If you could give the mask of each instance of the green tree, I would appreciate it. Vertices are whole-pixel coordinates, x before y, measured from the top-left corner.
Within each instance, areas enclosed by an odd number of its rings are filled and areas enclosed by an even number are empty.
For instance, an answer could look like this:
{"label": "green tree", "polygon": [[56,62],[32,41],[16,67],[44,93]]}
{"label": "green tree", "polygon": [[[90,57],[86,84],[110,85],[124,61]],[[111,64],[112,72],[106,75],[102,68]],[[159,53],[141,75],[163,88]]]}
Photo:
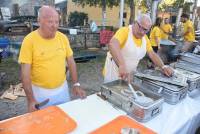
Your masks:
{"label": "green tree", "polygon": [[68,24],[70,27],[79,26],[83,26],[86,19],[87,21],[88,17],[88,14],[87,14],[83,12],[79,12],[75,11],[75,12],[70,13],[68,21],[70,23]]}
{"label": "green tree", "polygon": [[82,6],[83,8],[85,5],[94,6],[102,7],[102,24],[103,28],[105,28],[106,22],[106,6],[109,6],[107,7],[112,8],[114,6],[118,6],[119,2],[119,0],[71,0],[77,4]]}

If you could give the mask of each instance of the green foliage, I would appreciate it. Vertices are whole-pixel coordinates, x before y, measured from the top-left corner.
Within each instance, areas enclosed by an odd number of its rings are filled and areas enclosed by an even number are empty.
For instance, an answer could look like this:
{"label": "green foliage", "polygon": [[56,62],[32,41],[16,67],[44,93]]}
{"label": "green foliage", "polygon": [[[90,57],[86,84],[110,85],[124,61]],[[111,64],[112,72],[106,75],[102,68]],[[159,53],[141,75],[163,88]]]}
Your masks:
{"label": "green foliage", "polygon": [[111,8],[114,6],[118,6],[120,2],[120,0],[71,0],[74,2],[79,5],[83,6],[84,8],[85,5],[92,6],[97,6],[101,7],[104,6],[104,2],[105,4],[105,5]]}
{"label": "green foliage", "polygon": [[173,5],[174,8],[180,8],[184,6],[184,1],[186,0],[176,0]]}
{"label": "green foliage", "polygon": [[190,9],[190,5],[191,7],[192,3],[185,3],[183,6],[183,12],[188,13],[189,15]]}
{"label": "green foliage", "polygon": [[88,14],[87,14],[83,12],[79,12],[75,11],[75,12],[70,13],[68,21],[70,23],[68,24],[70,27],[77,26],[83,26],[84,24],[84,22],[88,20]]}

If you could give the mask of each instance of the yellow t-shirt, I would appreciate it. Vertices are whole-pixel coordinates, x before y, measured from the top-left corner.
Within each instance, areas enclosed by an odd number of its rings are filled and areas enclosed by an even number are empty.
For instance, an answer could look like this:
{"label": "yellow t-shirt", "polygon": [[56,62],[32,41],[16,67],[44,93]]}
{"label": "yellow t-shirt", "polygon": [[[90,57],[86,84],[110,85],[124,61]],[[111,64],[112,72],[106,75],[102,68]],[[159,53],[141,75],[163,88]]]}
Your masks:
{"label": "yellow t-shirt", "polygon": [[66,58],[72,56],[73,52],[70,47],[68,38],[63,34],[59,32],[56,32],[55,38],[51,39],[45,39],[40,36],[37,30],[36,30],[27,35],[24,39],[22,43],[22,44],[19,57],[19,63],[22,63],[31,64],[31,77],[32,83],[36,85],[41,87],[50,89],[58,87],[66,80],[65,68],[66,64]]}
{"label": "yellow t-shirt", "polygon": [[[123,48],[128,38],[129,31],[129,27],[127,26],[128,27],[123,27],[118,30],[113,37],[114,38],[118,40],[120,44],[120,48]],[[147,52],[152,51],[152,48],[149,40],[147,36],[145,34],[145,38],[147,42],[146,46]],[[142,43],[142,39],[138,39],[134,36],[133,35],[133,39],[137,46],[140,47],[141,47]]]}
{"label": "yellow t-shirt", "polygon": [[[161,31],[161,39],[168,39],[168,36],[170,35],[166,34],[167,33],[168,33],[172,32],[172,28],[170,24],[165,24],[161,25],[162,30]],[[166,33],[164,33],[165,31]]]}
{"label": "yellow t-shirt", "polygon": [[185,41],[190,41],[191,42],[195,40],[194,28],[192,22],[189,20],[187,20],[184,24],[183,22],[184,30],[184,34],[188,29],[189,27],[190,29],[191,27],[192,31],[185,35],[184,36]]}
{"label": "yellow t-shirt", "polygon": [[152,46],[158,46],[158,44],[156,44],[156,42],[155,38],[157,37],[159,41],[161,38],[161,31],[159,27],[157,26],[153,27],[153,28],[150,33],[150,41]]}

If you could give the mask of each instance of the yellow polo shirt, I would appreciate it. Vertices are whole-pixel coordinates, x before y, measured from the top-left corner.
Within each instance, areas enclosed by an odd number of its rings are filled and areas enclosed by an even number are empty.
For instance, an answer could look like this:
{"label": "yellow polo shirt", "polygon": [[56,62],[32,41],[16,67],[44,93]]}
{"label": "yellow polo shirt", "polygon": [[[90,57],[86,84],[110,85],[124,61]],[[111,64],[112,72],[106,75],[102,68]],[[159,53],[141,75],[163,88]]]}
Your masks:
{"label": "yellow polo shirt", "polygon": [[[161,33],[161,39],[168,39],[169,35],[167,34],[166,33],[168,33],[172,32],[172,28],[170,24],[165,24],[161,25],[161,30],[162,28]],[[164,33],[164,32],[165,32],[165,33]]]}
{"label": "yellow polo shirt", "polygon": [[192,31],[185,35],[184,36],[185,41],[193,42],[195,40],[195,36],[193,24],[190,20],[188,20],[184,23],[183,24],[184,30],[184,34],[188,29],[189,28],[193,29],[192,30]]}
{"label": "yellow polo shirt", "polygon": [[[124,47],[126,42],[128,38],[129,31],[129,27],[127,26],[128,27],[123,27],[118,30],[115,34],[113,38],[117,39],[118,40],[120,44],[120,48],[123,48]],[[145,34],[145,38],[147,42],[146,46],[147,52],[152,51],[152,48],[149,40],[147,36]],[[133,35],[133,39],[137,46],[140,47],[141,47],[142,43],[142,39],[138,39],[134,36]]]}
{"label": "yellow polo shirt", "polygon": [[150,33],[150,41],[152,46],[158,46],[158,44],[156,44],[156,42],[155,38],[157,37],[159,41],[161,38],[161,31],[159,27],[157,26],[153,27],[153,28]]}
{"label": "yellow polo shirt", "polygon": [[66,76],[65,71],[66,71],[65,67],[66,63],[66,58],[72,56],[73,52],[70,47],[68,39],[65,35],[59,32],[56,32],[55,38],[51,39],[45,39],[40,36],[37,30],[36,30],[27,35],[24,39],[22,43],[22,44],[19,57],[19,63],[31,64],[31,77],[32,83],[36,85],[41,87],[50,89],[58,87],[66,80]]}

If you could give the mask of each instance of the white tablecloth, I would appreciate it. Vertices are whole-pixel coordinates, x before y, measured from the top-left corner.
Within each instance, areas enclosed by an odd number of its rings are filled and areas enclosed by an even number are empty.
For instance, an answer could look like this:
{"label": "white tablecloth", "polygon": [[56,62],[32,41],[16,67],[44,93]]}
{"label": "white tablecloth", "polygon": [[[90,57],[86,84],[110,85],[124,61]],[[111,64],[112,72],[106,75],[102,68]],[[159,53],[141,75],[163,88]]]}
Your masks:
{"label": "white tablecloth", "polygon": [[[186,99],[185,99],[178,104],[174,105],[170,105],[166,103],[163,104],[163,112],[153,119],[145,123],[141,123],[145,126],[160,134],[194,134],[196,130],[200,124],[200,97],[193,99],[187,96]],[[71,133],[74,134],[85,134],[92,131],[115,118],[120,115],[125,115],[126,113],[112,106],[112,105],[98,97],[97,95],[92,95],[85,98],[87,99],[82,100],[78,100],[72,101],[58,106],[73,118],[77,123],[77,128]]]}
{"label": "white tablecloth", "polygon": [[200,99],[196,98],[193,99],[187,96],[184,100],[179,103],[175,105],[170,105],[166,103],[163,104],[163,109],[162,113],[153,119],[143,124],[144,125],[150,128],[156,132],[160,134],[194,134],[196,130],[200,125]]}
{"label": "white tablecloth", "polygon": [[82,100],[78,99],[58,106],[59,107],[76,121],[77,125],[77,128],[71,133],[74,134],[87,134],[90,132],[112,120],[120,115],[126,115],[126,113],[114,107],[109,103],[108,102],[101,99],[101,98],[94,94],[95,95],[88,96],[86,99]]}

